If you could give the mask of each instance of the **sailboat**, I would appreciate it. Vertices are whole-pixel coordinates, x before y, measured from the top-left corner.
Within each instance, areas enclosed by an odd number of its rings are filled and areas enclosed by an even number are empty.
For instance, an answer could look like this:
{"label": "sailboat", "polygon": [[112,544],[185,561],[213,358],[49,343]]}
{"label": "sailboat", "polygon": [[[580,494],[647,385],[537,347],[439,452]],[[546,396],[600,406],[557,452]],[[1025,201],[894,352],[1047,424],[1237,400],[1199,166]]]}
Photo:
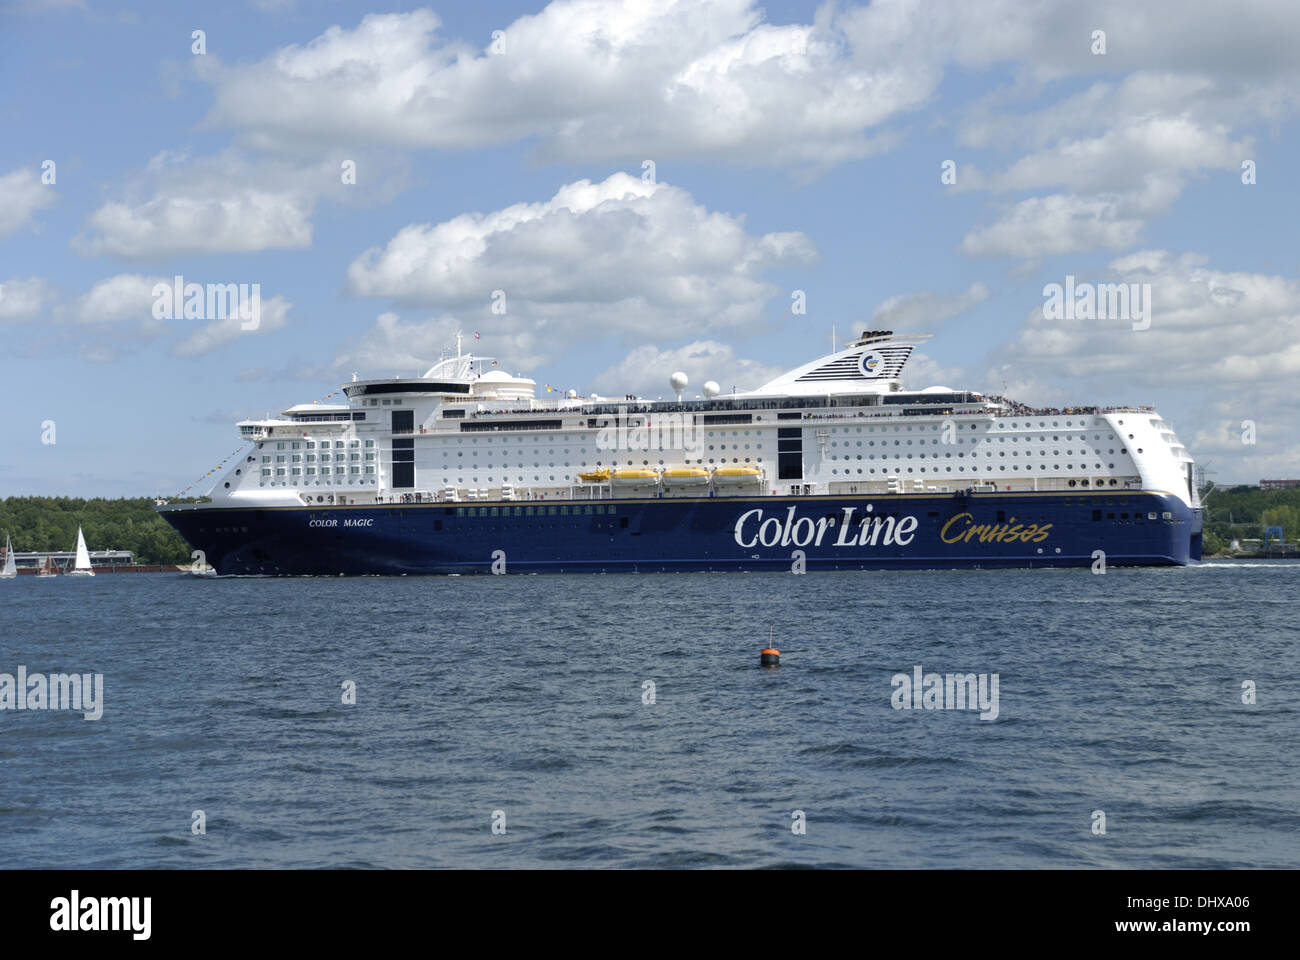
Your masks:
{"label": "sailboat", "polygon": [[57,576],[58,570],[50,555],[46,555],[38,570],[37,578],[47,578]]}
{"label": "sailboat", "polygon": [[94,576],[83,534],[79,526],[77,538],[75,562],[73,568],[65,571],[66,576]]}
{"label": "sailboat", "polygon": [[16,562],[10,537],[6,533],[6,542],[4,560],[3,565],[0,569],[0,579],[6,579],[15,578],[17,574]]}

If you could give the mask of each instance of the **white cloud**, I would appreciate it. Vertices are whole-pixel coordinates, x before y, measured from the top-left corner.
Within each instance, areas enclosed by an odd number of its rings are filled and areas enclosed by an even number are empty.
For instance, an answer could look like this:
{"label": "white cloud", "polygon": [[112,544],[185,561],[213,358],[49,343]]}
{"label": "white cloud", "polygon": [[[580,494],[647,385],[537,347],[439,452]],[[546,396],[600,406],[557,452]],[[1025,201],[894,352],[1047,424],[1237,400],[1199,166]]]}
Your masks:
{"label": "white cloud", "polygon": [[87,254],[110,254],[136,260],[181,254],[212,254],[216,252],[246,252],[312,246],[311,212],[318,190],[304,189],[302,174],[286,168],[264,169],[233,153],[191,163],[163,152],[149,161],[147,182],[131,184],[128,199],[110,200],[87,218],[87,232],[74,240],[76,247]]}
{"label": "white cloud", "polygon": [[[1233,142],[1224,127],[1205,127],[1184,116],[1174,117],[1147,117],[1135,123],[1111,129],[1095,137],[1063,139],[1050,148],[1024,156],[1003,173],[988,179],[984,186],[998,192],[1039,189],[1044,187],[1063,186],[1083,191],[1141,187],[1155,178],[1174,180],[1185,172],[1213,169],[1239,171],[1241,160],[1254,154],[1254,144],[1247,138]],[[968,186],[981,186],[979,178],[966,178]]]}
{"label": "white cloud", "polygon": [[[163,151],[150,159],[143,177],[128,185],[124,198],[108,201],[90,215],[84,232],[73,241],[79,251],[90,254],[110,254],[134,260],[193,253],[241,253],[310,247],[313,235],[311,218],[318,199],[327,194],[342,199],[348,196],[341,179],[341,162],[338,156],[305,164],[281,159],[252,158],[235,149],[192,161],[185,155]],[[390,164],[378,163],[360,168],[375,180],[384,178]],[[390,187],[381,187],[380,196],[390,196]]]}
{"label": "white cloud", "polygon": [[[1296,379],[1300,372],[1300,281],[1283,276],[1213,270],[1204,256],[1147,250],[1113,260],[1101,276],[1078,277],[1075,281],[1149,284],[1153,306],[1149,330],[1134,330],[1132,320],[1047,320],[1040,305],[1031,311],[1016,337],[999,352],[1005,367],[1019,379],[1007,393],[1034,404],[1152,402],[1158,395],[1171,399],[1160,407],[1167,420],[1174,409],[1200,426],[1179,436],[1198,460],[1225,458],[1231,461],[1234,480],[1252,474],[1294,476],[1300,467],[1300,425],[1294,416]],[[1259,441],[1252,447],[1241,442],[1242,419],[1256,421]]]}
{"label": "white cloud", "polygon": [[0,176],[0,240],[15,233],[32,217],[36,211],[53,203],[55,196],[53,186],[42,184],[39,173],[34,169],[18,168]]}
{"label": "white cloud", "polygon": [[1026,361],[1047,364],[1066,377],[1098,373],[1118,376],[1126,384],[1155,386],[1207,382],[1221,386],[1282,380],[1300,375],[1300,281],[1284,277],[1210,270],[1203,255],[1174,256],[1163,251],[1144,251],[1112,261],[1103,277],[1076,277],[1076,284],[1090,281],[1151,284],[1152,312],[1150,330],[1133,330],[1131,320],[1044,320],[1041,309],[1032,311],[1011,352]]}
{"label": "white cloud", "polygon": [[[1026,258],[1103,249],[1117,251],[1139,243],[1145,223],[1168,212],[1190,181],[1216,175],[1235,184],[1244,160],[1256,158],[1255,139],[1245,131],[1253,125],[1275,125],[1300,107],[1300,62],[1280,55],[1281,37],[1300,37],[1300,17],[1294,3],[1254,3],[1248,16],[1213,3],[1190,2],[1173,5],[1104,3],[1074,10],[1043,5],[1028,15],[1037,44],[1016,51],[1015,59],[1033,67],[964,111],[957,122],[959,143],[966,147],[1028,151],[1000,172],[984,173],[972,161],[961,165],[954,192],[985,190],[997,193],[1056,191],[1019,200],[992,225],[969,231],[960,248],[968,254]],[[1053,96],[1062,78],[1093,74],[1105,78],[1065,97]],[[1093,28],[1105,28],[1109,45],[1104,56],[1083,55]],[[1072,45],[1068,56],[1058,48],[1063,41]]]}
{"label": "white cloud", "polygon": [[[236,312],[229,316],[210,320],[202,326],[195,329],[171,348],[176,356],[195,356],[208,353],[241,337],[255,336],[267,333],[283,327],[288,323],[288,313],[292,304],[279,295],[268,299],[261,299],[255,328],[245,329],[246,320]],[[173,321],[173,323],[185,323],[194,321]]]}
{"label": "white cloud", "polygon": [[1032,197],[1015,204],[994,224],[968,232],[961,242],[960,249],[970,255],[1008,256],[1031,260],[1042,257],[1102,248],[1118,251],[1136,243],[1145,224],[1145,216],[1149,212],[1136,198],[1119,195],[1081,197],[1070,194],[1054,194],[1043,197]]}
{"label": "white cloud", "polygon": [[[269,332],[285,325],[290,304],[279,296],[261,300],[259,324],[255,331],[244,331],[240,325],[244,322],[238,315],[215,319],[161,319],[155,316],[155,288],[160,285],[172,290],[173,278],[123,273],[101,280],[83,295],[55,307],[54,316],[59,322],[108,331],[115,339],[127,336],[144,339],[161,337],[169,333],[179,333],[183,337],[170,348],[177,356],[192,356],[206,353],[242,335]],[[110,350],[109,345],[100,343],[96,348],[102,353]]]}
{"label": "white cloud", "polygon": [[674,396],[668,381],[673,372],[682,371],[688,375],[689,383],[684,398],[697,396],[705,381],[716,380],[724,392],[752,390],[785,372],[785,368],[771,366],[758,361],[737,357],[733,347],[716,341],[695,341],[678,348],[664,349],[651,345],[640,346],[629,353],[618,363],[605,370],[592,381],[592,387],[603,396],[621,396],[629,393],[652,398]]}
{"label": "white cloud", "polygon": [[977,282],[962,293],[947,295],[924,292],[898,295],[885,300],[875,308],[872,320],[873,324],[899,332],[928,331],[938,324],[961,314],[989,298],[989,289],[982,283]]}
{"label": "white cloud", "polygon": [[[475,342],[463,323],[449,315],[414,321],[403,321],[397,313],[386,312],[379,315],[373,325],[353,343],[340,350],[331,362],[322,366],[310,368],[310,374],[319,379],[331,380],[342,373],[357,372],[363,377],[423,375],[455,341],[458,332],[466,335],[465,352],[474,352]],[[518,349],[521,340],[513,339],[505,342],[505,352]],[[503,352],[501,338],[495,338],[494,353]]]}
{"label": "white cloud", "polygon": [[[516,204],[489,214],[466,214],[436,225],[424,224],[405,226],[384,248],[371,248],[348,267],[352,292],[430,308],[472,311],[483,319],[473,322],[491,330],[518,330],[521,320],[546,328],[549,336],[614,333],[669,336],[754,322],[777,288],[762,278],[768,269],[807,263],[815,257],[814,245],[800,232],[748,235],[742,218],[705,210],[684,190],[664,183],[650,184],[625,174],[616,174],[597,184],[584,180],[564,186],[548,202]],[[506,316],[494,315],[489,308],[496,290],[504,291]]]}
{"label": "white cloud", "polygon": [[12,279],[0,285],[0,323],[22,322],[34,318],[52,301],[53,293],[46,281],[37,277],[30,277],[25,280]]}
{"label": "white cloud", "polygon": [[[1111,77],[1136,70],[1168,75],[1210,72],[1285,101],[1290,95],[1275,82],[1295,75],[1294,39],[1300,31],[1300,16],[1287,0],[1254,4],[1249,16],[1213,0],[1164,0],[1135,7],[1125,0],[1076,5],[997,0],[976,5],[962,0],[879,0],[866,6],[823,6],[810,24],[770,24],[754,0],[698,0],[688,3],[617,0],[559,0],[503,26],[498,48],[485,36],[472,45],[439,37],[440,19],[430,11],[366,16],[356,27],[333,26],[308,43],[280,48],[257,63],[227,66],[210,56],[197,65],[216,90],[209,122],[238,128],[253,144],[278,147],[370,142],[456,150],[537,138],[541,154],[554,159],[631,160],[689,155],[718,157],[744,165],[825,168],[887,147],[895,134],[879,128],[931,101],[951,64],[974,70],[1011,62],[1031,89],[1070,75]],[[1091,33],[1103,23],[1109,40],[1106,56],[1093,56]]]}
{"label": "white cloud", "polygon": [[753,0],[698,0],[688,3],[617,0],[557,0],[538,13],[502,25],[499,53],[483,38],[484,50],[436,37],[441,21],[430,11],[367,16],[354,28],[332,27],[304,46],[288,46],[251,65],[224,66],[210,57],[201,65],[216,91],[209,122],[240,128],[254,145],[275,147],[365,142],[457,149],[539,138],[541,152],[552,159],[621,160],[687,155],[722,157],[744,165],[825,167],[877,151],[871,129],[926,102],[943,76],[929,51],[891,49],[872,42],[875,13],[820,11],[814,24],[768,25]]}
{"label": "white cloud", "polygon": [[141,327],[152,332],[160,332],[152,313],[154,300],[152,290],[156,283],[171,283],[170,278],[132,274],[119,274],[98,282],[86,293],[67,304],[62,304],[55,310],[56,320],[86,325],[110,325],[132,320],[139,321]]}

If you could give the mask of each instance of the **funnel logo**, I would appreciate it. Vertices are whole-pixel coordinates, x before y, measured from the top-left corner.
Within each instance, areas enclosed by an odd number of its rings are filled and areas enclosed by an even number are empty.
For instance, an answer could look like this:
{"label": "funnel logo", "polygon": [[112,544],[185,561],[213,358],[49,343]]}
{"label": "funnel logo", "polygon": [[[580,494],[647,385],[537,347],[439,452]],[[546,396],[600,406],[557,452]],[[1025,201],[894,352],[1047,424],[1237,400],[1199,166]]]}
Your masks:
{"label": "funnel logo", "polygon": [[878,353],[872,352],[868,352],[863,355],[860,360],[860,367],[863,374],[869,377],[875,376],[882,363],[882,358]]}

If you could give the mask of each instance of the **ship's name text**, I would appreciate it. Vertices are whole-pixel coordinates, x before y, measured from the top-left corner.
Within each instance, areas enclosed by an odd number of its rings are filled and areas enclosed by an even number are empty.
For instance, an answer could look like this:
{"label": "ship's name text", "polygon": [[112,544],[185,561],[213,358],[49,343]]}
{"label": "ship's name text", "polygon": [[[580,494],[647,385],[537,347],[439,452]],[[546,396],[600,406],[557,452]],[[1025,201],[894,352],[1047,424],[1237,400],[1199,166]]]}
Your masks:
{"label": "ship's name text", "polygon": [[[373,525],[373,518],[345,518],[341,525],[347,527],[368,527]],[[330,518],[328,519],[315,519],[309,520],[309,527],[336,527],[340,525],[336,518]]]}
{"label": "ship's name text", "polygon": [[892,517],[871,515],[873,505],[866,505],[864,517],[854,519],[857,507],[842,507],[842,516],[796,517],[797,507],[789,506],[785,518],[777,516],[767,517],[761,508],[745,512],[737,519],[734,536],[738,546],[750,548],[760,544],[764,547],[821,545],[829,530],[837,526],[839,530],[833,541],[833,546],[908,545],[912,540],[920,521],[914,516]]}
{"label": "ship's name text", "polygon": [[[825,541],[834,547],[910,545],[920,522],[913,514],[900,517],[873,515],[874,506],[868,504],[858,517],[859,507],[842,507],[840,513],[819,517],[797,516],[796,506],[788,507],[784,516],[767,516],[763,509],[757,508],[741,514],[734,528],[735,542],[743,548],[789,546],[822,546]],[[962,512],[948,519],[939,530],[939,538],[946,544],[971,543],[1041,543],[1049,538],[1052,523],[1021,523],[1014,516],[1004,523],[976,523],[972,513]]]}

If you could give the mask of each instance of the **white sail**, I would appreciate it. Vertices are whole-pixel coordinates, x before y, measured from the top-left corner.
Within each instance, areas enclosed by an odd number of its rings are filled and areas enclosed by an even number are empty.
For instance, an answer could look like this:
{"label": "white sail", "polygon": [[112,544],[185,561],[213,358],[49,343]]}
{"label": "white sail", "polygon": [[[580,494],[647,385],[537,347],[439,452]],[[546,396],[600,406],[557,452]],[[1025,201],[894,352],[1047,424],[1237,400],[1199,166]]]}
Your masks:
{"label": "white sail", "polygon": [[83,534],[79,526],[76,547],[76,555],[73,568],[65,572],[71,575],[77,575],[94,576]]}
{"label": "white sail", "polygon": [[16,577],[17,574],[16,563],[14,556],[11,540],[7,534],[6,539],[5,558],[3,568],[0,568],[0,578],[6,579]]}

